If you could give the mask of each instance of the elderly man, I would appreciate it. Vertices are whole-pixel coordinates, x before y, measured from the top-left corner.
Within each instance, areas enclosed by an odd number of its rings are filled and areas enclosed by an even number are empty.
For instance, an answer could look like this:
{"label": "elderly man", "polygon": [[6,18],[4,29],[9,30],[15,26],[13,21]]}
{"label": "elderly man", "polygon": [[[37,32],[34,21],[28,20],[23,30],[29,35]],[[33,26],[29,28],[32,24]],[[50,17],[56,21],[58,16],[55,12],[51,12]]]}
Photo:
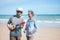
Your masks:
{"label": "elderly man", "polygon": [[7,24],[8,29],[9,27],[10,33],[10,40],[21,40],[21,36],[22,36],[21,30],[23,27],[22,23],[21,25],[19,24],[23,21],[24,21],[22,17],[21,18],[23,11],[23,9],[21,8],[17,8],[16,11],[16,15],[12,16],[9,20]]}

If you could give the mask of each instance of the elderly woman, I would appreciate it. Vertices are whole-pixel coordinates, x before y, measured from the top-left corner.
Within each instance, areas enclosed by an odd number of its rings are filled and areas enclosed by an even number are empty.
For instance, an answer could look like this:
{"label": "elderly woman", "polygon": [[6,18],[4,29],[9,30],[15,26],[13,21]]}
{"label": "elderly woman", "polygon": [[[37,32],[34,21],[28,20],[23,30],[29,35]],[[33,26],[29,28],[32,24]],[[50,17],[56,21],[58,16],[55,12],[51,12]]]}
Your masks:
{"label": "elderly woman", "polygon": [[33,37],[37,29],[37,26],[36,21],[33,17],[34,15],[33,11],[29,10],[28,13],[29,20],[28,18],[26,25],[24,32],[25,33],[26,33],[27,40],[33,40]]}

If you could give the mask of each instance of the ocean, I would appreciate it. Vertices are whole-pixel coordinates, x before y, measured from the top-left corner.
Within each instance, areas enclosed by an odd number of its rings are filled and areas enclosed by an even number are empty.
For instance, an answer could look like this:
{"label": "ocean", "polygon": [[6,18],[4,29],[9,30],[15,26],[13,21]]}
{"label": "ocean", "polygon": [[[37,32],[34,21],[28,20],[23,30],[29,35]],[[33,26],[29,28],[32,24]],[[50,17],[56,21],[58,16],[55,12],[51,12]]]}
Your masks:
{"label": "ocean", "polygon": [[[43,27],[56,27],[60,28],[60,14],[40,14],[42,15],[39,14],[37,15],[34,16],[34,17],[37,21],[38,26]],[[0,15],[0,24],[7,24],[7,23],[9,19],[12,15]],[[27,21],[28,17],[27,15],[22,15],[22,16],[25,21]]]}

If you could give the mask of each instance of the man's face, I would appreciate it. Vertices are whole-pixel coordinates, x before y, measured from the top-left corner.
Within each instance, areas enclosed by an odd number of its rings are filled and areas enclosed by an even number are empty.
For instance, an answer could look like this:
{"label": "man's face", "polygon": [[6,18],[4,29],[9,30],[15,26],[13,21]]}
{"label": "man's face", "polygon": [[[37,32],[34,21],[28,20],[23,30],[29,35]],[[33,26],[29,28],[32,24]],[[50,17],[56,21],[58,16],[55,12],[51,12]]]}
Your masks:
{"label": "man's face", "polygon": [[19,18],[22,14],[22,12],[20,11],[15,11],[17,12],[17,16],[19,16]]}

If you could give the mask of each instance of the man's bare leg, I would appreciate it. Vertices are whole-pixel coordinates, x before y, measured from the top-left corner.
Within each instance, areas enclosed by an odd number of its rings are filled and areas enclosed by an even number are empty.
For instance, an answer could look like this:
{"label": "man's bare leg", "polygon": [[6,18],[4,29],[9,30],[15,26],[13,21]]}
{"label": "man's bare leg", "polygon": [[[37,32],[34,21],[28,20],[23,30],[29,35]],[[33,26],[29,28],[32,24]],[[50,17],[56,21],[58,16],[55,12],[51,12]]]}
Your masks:
{"label": "man's bare leg", "polygon": [[21,40],[21,37],[20,36],[15,39],[17,40]]}
{"label": "man's bare leg", "polygon": [[16,40],[16,37],[10,37],[10,40]]}

